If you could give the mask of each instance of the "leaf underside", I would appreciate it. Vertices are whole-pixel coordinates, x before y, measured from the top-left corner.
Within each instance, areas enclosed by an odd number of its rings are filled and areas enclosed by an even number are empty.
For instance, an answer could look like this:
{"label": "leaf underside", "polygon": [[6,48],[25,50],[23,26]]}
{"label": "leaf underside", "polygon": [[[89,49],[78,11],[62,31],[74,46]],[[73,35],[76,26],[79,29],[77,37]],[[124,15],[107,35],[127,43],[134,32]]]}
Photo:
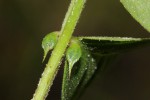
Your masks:
{"label": "leaf underside", "polygon": [[125,52],[130,50],[136,48],[146,45],[150,43],[150,39],[148,38],[137,38],[121,37],[79,37],[79,40],[82,41],[83,44],[87,45],[90,51],[94,51],[94,53],[104,54],[108,55],[106,54],[115,54]]}
{"label": "leaf underside", "polygon": [[128,11],[141,25],[150,32],[150,0],[121,0],[121,2]]}
{"label": "leaf underside", "polygon": [[150,45],[150,39],[146,38],[136,38],[118,37],[78,37],[79,41],[80,39],[80,44],[82,52],[82,56],[81,57],[78,61],[73,67],[71,74],[71,77],[69,77],[69,68],[67,60],[65,62],[63,78],[62,91],[62,93],[61,100],[78,100],[76,99],[80,96],[84,89],[90,81],[93,76],[97,71],[97,69],[105,69],[105,67],[111,60],[113,61],[115,57],[124,52],[146,45]]}

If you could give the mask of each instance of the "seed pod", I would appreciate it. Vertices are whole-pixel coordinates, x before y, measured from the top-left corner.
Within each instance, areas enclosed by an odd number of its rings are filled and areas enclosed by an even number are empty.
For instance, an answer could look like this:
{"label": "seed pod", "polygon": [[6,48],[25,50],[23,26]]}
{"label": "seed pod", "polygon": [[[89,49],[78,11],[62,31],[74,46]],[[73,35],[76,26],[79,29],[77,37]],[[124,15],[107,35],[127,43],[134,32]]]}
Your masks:
{"label": "seed pod", "polygon": [[49,51],[53,49],[55,46],[57,42],[58,38],[58,36],[59,32],[57,31],[53,32],[52,32],[46,35],[43,39],[42,43],[42,47],[44,51],[44,55],[43,60],[44,61]]}
{"label": "seed pod", "polygon": [[74,37],[71,41],[71,42],[66,52],[66,57],[69,64],[69,78],[71,75],[71,71],[74,65],[80,58],[82,54],[82,53],[79,41],[75,38]]}

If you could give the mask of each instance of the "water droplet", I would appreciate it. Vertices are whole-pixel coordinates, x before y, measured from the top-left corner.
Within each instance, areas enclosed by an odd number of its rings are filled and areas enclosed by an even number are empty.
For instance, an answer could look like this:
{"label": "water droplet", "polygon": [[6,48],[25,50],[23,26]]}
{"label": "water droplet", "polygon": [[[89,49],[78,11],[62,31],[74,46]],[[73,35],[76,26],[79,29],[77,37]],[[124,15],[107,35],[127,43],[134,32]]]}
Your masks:
{"label": "water droplet", "polygon": [[86,55],[89,57],[90,57],[90,54]]}
{"label": "water droplet", "polygon": [[98,67],[95,67],[95,71],[97,68]]}
{"label": "water droplet", "polygon": [[91,61],[94,62],[94,59],[92,57]]}

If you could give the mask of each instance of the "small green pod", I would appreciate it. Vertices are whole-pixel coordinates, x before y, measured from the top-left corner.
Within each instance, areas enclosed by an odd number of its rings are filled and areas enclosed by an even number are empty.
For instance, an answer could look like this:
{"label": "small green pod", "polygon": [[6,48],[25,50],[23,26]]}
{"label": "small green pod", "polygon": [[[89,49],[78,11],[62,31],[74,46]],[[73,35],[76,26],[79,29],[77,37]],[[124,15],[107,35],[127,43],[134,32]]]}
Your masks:
{"label": "small green pod", "polygon": [[74,37],[71,41],[69,46],[66,52],[66,57],[69,64],[69,78],[71,75],[71,71],[74,65],[80,58],[82,54],[82,51],[80,45],[79,40],[78,40],[75,38]]}
{"label": "small green pod", "polygon": [[58,36],[59,32],[57,31],[53,32],[52,32],[46,35],[43,39],[42,43],[42,47],[44,51],[44,55],[43,60],[44,61],[49,51],[53,49],[55,46],[57,42],[58,38]]}

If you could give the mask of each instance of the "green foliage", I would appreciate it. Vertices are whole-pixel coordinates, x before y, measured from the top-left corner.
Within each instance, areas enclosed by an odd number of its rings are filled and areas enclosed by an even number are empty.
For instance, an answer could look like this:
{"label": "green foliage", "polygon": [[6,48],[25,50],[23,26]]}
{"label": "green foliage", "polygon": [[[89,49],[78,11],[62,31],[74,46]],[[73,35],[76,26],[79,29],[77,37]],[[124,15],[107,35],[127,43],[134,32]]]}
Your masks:
{"label": "green foliage", "polygon": [[[68,63],[72,63],[72,61],[70,60],[66,60],[65,63],[64,74],[63,78],[62,93],[62,100],[71,100],[75,98],[72,98],[81,95],[82,91],[84,88],[88,83],[94,74],[95,74],[97,67],[100,68],[104,68],[111,58],[118,55],[119,54],[128,50],[131,50],[144,45],[149,45],[150,43],[150,39],[135,38],[119,37],[78,37],[78,38],[81,42],[79,43],[78,41],[78,45],[80,45],[82,52],[81,58],[79,60],[78,58],[78,63],[74,64],[73,67],[73,72],[71,72],[71,78],[69,73],[70,69],[68,65]],[[97,56],[99,58],[106,58],[108,59],[104,59],[103,62],[100,61],[102,60],[95,59],[93,55]],[[78,47],[76,46],[75,45],[73,49],[77,49],[78,51]],[[97,63],[98,64],[100,65],[98,67]],[[101,63],[105,63],[106,64],[103,64]],[[68,56],[68,54],[65,55]],[[77,52],[74,53],[76,54]],[[73,51],[71,52],[73,53]]]}
{"label": "green foliage", "polygon": [[90,53],[87,49],[86,45],[80,44],[79,44],[81,48],[82,52],[82,55],[79,61],[79,62],[74,65],[72,70],[73,70],[70,77],[69,76],[69,68],[68,63],[69,62],[65,61],[65,65],[63,77],[62,92],[62,100],[69,100],[73,99],[72,97],[78,94],[81,89],[84,88],[84,87],[91,78],[93,75],[95,71],[97,66],[96,65],[94,58],[92,57]]}
{"label": "green foliage", "polygon": [[150,0],[121,0],[121,1],[124,6],[135,19],[146,29],[150,32]]}
{"label": "green foliage", "polygon": [[131,50],[132,49],[137,48],[142,46],[147,45],[150,43],[150,39],[148,38],[137,38],[121,37],[79,37],[80,40],[89,47],[92,53],[95,52],[93,53],[97,53],[97,52],[105,55],[106,54],[113,54],[120,53]]}
{"label": "green foliage", "polygon": [[[60,34],[58,32],[53,32],[49,34],[43,39],[42,43],[42,47],[44,50],[44,60],[48,52],[54,48],[54,49],[48,62],[40,80],[39,83],[38,87],[34,95],[33,100],[45,100],[45,99],[50,88],[56,75],[63,56],[64,55],[66,56],[64,70],[62,86],[62,94],[61,99],[64,100],[71,100],[80,95],[95,73],[97,68],[104,68],[110,59],[115,56],[126,51],[131,50],[138,47],[150,44],[150,39],[148,38],[139,38],[117,37],[78,37],[72,38],[72,34],[74,30],[80,16],[83,8],[85,4],[86,0],[71,0],[71,3],[65,18],[61,29]],[[125,7],[138,22],[145,28],[150,32],[150,1],[148,0],[121,0],[121,1]],[[107,59],[99,60],[102,58],[106,58]],[[69,43],[69,47],[67,49],[67,47]],[[59,34],[59,38],[58,39],[58,34]]]}

